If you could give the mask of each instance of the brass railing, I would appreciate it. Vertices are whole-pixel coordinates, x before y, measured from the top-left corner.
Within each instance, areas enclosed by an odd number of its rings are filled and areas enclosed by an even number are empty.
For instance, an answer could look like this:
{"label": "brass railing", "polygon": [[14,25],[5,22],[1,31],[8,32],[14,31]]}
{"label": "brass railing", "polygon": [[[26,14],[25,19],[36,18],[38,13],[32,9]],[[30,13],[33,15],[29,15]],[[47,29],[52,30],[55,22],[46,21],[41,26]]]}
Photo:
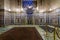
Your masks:
{"label": "brass railing", "polygon": [[[60,39],[60,28],[59,27],[55,27],[54,25],[54,29],[52,33],[53,33],[53,40],[57,40],[57,38]],[[48,32],[48,28],[47,27],[49,27],[46,23],[46,37],[45,35],[46,39],[47,40],[51,40],[49,39],[50,35],[48,35],[49,33]],[[52,34],[51,33],[51,35],[52,35]]]}
{"label": "brass railing", "polygon": [[59,27],[57,27],[56,32],[57,37],[60,39],[60,32]]}

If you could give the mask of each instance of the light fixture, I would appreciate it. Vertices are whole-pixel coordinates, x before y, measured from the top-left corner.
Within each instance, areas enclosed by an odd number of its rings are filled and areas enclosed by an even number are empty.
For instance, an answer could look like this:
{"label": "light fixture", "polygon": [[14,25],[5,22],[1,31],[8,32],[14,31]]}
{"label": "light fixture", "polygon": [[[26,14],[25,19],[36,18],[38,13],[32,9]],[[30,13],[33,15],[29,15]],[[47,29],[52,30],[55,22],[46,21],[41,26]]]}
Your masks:
{"label": "light fixture", "polygon": [[11,11],[11,9],[8,9],[8,11]]}
{"label": "light fixture", "polygon": [[56,5],[52,6],[51,6],[49,10],[50,11],[54,10],[58,8],[58,6],[54,6]]}
{"label": "light fixture", "polygon": [[27,6],[29,9],[33,7],[31,6]]}
{"label": "light fixture", "polygon": [[12,10],[9,8],[4,8],[5,10],[10,11]]}
{"label": "light fixture", "polygon": [[20,12],[20,9],[18,8],[15,10],[18,12]]}
{"label": "light fixture", "polygon": [[52,11],[54,9],[50,8],[49,11]]}
{"label": "light fixture", "polygon": [[22,7],[21,10],[22,11],[24,11]]}
{"label": "light fixture", "polygon": [[37,6],[36,9],[37,10],[39,10]]}
{"label": "light fixture", "polygon": [[40,9],[39,12],[45,12],[47,10],[45,9]]}

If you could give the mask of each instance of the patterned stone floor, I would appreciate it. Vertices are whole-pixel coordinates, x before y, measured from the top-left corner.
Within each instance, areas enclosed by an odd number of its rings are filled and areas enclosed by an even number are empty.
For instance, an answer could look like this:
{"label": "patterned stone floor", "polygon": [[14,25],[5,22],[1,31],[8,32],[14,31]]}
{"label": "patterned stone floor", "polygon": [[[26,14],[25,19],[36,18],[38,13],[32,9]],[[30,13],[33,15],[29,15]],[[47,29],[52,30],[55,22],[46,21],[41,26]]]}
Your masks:
{"label": "patterned stone floor", "polygon": [[[38,25],[9,25],[10,26],[0,27],[0,35],[3,33],[15,27],[35,27],[39,33],[42,36],[43,40],[54,40],[54,32],[49,32],[47,31],[47,34],[46,34],[46,31],[41,26]],[[55,38],[56,40],[60,40],[60,39],[57,37],[57,34]],[[51,27],[52,29],[53,27]],[[47,36],[46,36],[47,35]]]}

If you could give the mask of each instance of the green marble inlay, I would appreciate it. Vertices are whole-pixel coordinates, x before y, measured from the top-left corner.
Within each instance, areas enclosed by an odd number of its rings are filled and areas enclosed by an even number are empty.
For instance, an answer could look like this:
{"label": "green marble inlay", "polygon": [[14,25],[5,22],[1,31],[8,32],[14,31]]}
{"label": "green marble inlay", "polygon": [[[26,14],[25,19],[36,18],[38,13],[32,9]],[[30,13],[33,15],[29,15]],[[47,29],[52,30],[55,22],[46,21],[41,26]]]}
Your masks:
{"label": "green marble inlay", "polygon": [[0,27],[0,34],[1,34],[13,28],[11,27]]}

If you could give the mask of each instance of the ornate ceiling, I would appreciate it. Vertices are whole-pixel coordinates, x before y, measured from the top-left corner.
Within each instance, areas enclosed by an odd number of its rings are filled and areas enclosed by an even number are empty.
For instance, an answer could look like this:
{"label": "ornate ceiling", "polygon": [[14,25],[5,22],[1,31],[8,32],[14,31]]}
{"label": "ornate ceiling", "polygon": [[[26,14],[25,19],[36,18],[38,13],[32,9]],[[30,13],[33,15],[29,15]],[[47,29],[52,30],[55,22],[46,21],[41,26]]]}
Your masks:
{"label": "ornate ceiling", "polygon": [[[53,10],[60,7],[60,0],[33,0],[38,2],[36,3],[38,4],[34,4],[38,6],[36,7],[40,10]],[[11,9],[14,8],[22,7],[22,0],[9,0],[10,2],[10,4],[9,4],[6,2],[7,5],[10,5]]]}

